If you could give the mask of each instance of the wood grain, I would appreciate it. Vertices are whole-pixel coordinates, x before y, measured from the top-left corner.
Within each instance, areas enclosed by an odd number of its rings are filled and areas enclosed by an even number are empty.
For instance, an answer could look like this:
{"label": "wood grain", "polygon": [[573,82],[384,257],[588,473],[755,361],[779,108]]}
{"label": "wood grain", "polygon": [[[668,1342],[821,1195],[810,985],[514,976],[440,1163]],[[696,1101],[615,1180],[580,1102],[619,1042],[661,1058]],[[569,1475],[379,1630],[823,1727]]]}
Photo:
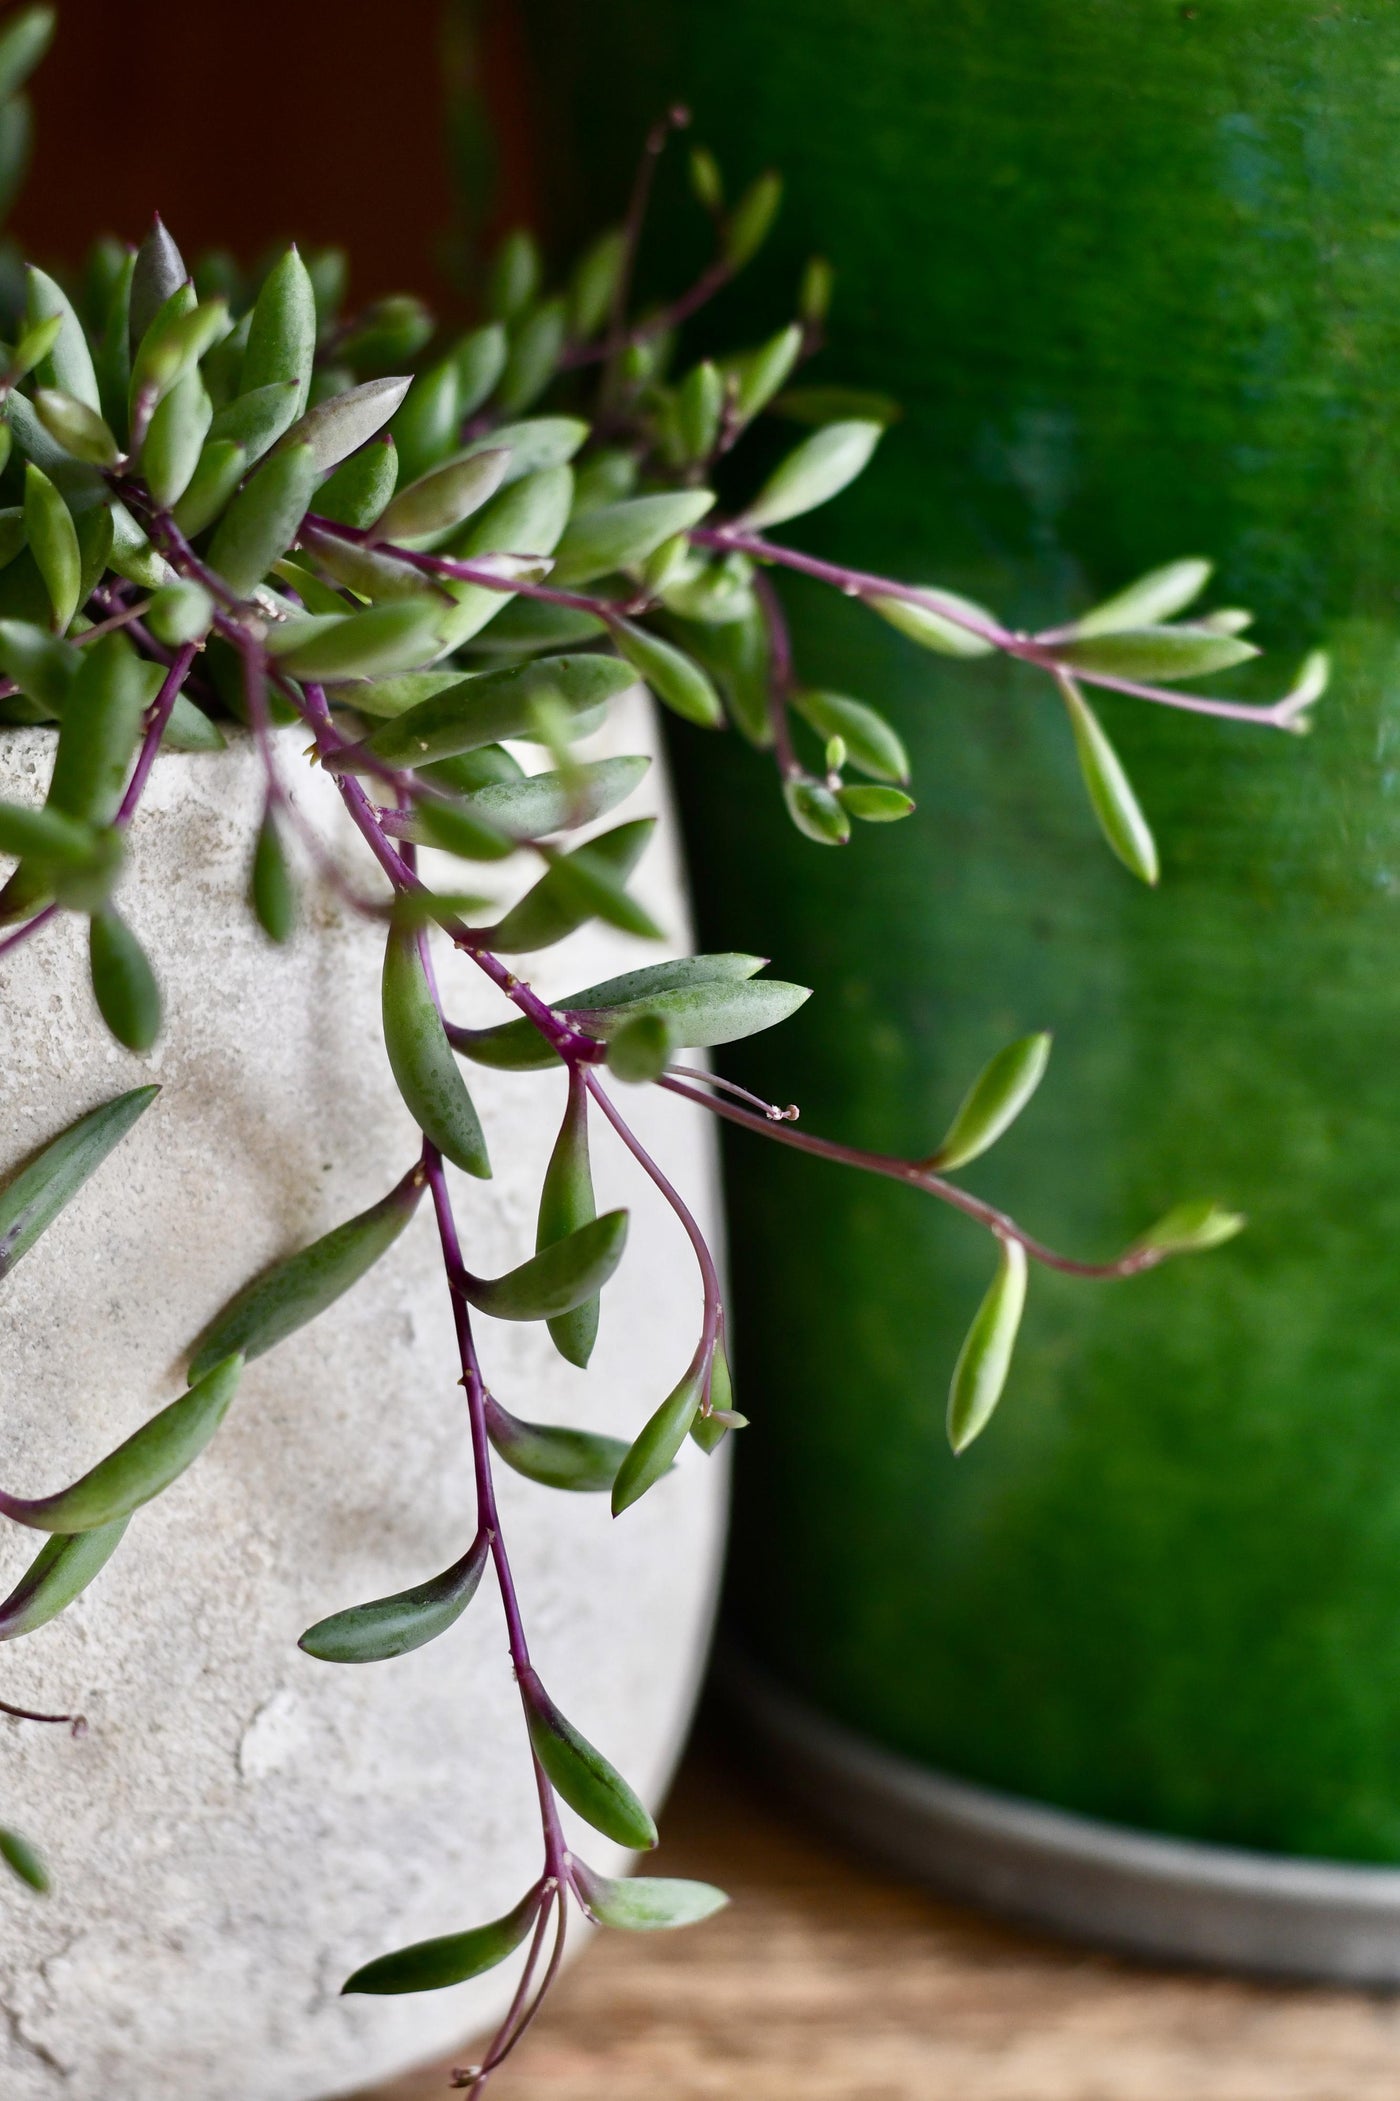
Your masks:
{"label": "wood grain", "polygon": [[[724,1745],[711,1733],[686,1764],[665,1820],[664,1870],[719,1881],[735,1898],[731,1910],[689,1934],[601,1938],[561,1986],[529,2043],[492,2086],[493,2101],[857,2101],[1395,2101],[1400,2094],[1400,2000],[1394,1995],[1299,1989],[1145,1969],[999,1927],[865,1870],[787,1818],[780,1803],[734,1772]],[[353,2101],[441,2101],[447,2086],[443,2067]]]}

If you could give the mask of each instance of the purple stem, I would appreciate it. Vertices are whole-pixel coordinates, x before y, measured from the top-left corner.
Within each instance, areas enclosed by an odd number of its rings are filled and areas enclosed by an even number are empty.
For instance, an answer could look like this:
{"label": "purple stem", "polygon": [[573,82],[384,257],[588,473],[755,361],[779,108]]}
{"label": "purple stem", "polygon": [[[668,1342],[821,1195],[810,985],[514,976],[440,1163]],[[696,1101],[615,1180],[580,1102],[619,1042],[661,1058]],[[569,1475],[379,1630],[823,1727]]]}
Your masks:
{"label": "purple stem", "polygon": [[[621,1139],[667,1201],[689,1237],[700,1269],[704,1299],[701,1337],[696,1360],[710,1355],[723,1318],[722,1289],[715,1262],[701,1229],[679,1193],[642,1144],[601,1085],[596,1075],[591,1071],[584,1074],[585,1086]],[[690,1090],[682,1086],[673,1091],[689,1094]],[[704,1101],[703,1096],[690,1097]]]}
{"label": "purple stem", "polygon": [[143,741],[132,776],[114,822],[118,828],[125,828],[134,814],[145,788],[159,747],[180,690],[198,652],[198,643],[191,642],[184,645],[177,653],[151,708]]}

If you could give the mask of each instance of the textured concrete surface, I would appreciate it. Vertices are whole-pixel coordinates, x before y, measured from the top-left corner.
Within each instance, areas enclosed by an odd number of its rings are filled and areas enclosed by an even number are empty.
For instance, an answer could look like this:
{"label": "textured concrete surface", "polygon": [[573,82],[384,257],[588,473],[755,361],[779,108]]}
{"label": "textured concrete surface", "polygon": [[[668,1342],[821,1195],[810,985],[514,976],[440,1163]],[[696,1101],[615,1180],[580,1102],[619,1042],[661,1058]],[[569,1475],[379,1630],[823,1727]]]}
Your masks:
{"label": "textured concrete surface", "polygon": [[[302,1656],[295,1639],[318,1616],[431,1575],[463,1551],[474,1522],[465,1428],[432,1223],[425,1211],[355,1295],[250,1370],[231,1416],[198,1466],[136,1521],[101,1582],[61,1620],[5,1654],[0,1698],[87,1714],[89,1736],[0,1722],[0,1813],[42,1843],[56,1876],[50,1899],[0,1885],[0,2091],[7,2101],[313,2101],[421,2061],[492,2018],[507,1989],[493,1980],[417,2000],[339,2000],[342,1976],[375,1952],[489,1917],[513,1903],[537,1870],[530,1778],[497,1597],[490,1580],[452,1636],[393,1664],[341,1670]],[[162,1097],[5,1286],[0,1374],[4,1485],[37,1494],[72,1479],[180,1389],[183,1352],[208,1317],[248,1274],[379,1196],[410,1163],[414,1143],[378,1038],[379,932],[320,890],[289,953],[269,950],[241,905],[259,787],[244,747],[219,758],[162,758],[136,826],[122,903],[156,959],[169,1001],[167,1033],[149,1059],[128,1057],[107,1039],[92,1009],[80,926],[52,926],[0,967],[0,1174],[88,1107],[150,1076]],[[538,1665],[560,1704],[653,1799],[663,1786],[686,1718],[707,1630],[723,1514],[723,1471],[689,1450],[679,1472],[615,1527],[598,1498],[560,1496],[507,1476],[502,1505]],[[692,1346],[699,1291],[684,1239],[613,1139],[594,1140],[600,1199],[635,1204],[632,1250],[604,1302],[602,1338],[587,1376],[558,1360],[540,1329],[482,1323],[487,1375],[516,1412],[630,1434],[683,1367]],[[559,1077],[473,1075],[496,1166],[495,1181],[455,1183],[468,1261],[489,1275],[529,1254]],[[676,1104],[628,1090],[637,1122],[710,1222],[716,1216],[710,1135]],[[541,987],[557,993],[646,958],[642,944],[590,930],[541,960]],[[686,917],[670,825],[650,850],[639,889],[684,951]],[[37,795],[49,760],[48,739],[26,731],[0,740],[0,795]],[[339,805],[287,734],[282,757],[308,815],[333,828]],[[444,986],[462,1018],[498,1016],[505,1003],[449,956]],[[0,1539],[0,1583],[11,1584],[39,1542],[11,1526]],[[625,707],[604,748],[635,749],[651,732],[640,706]],[[628,814],[665,803],[654,771]],[[613,1848],[588,1837],[586,1856],[611,1869]]]}

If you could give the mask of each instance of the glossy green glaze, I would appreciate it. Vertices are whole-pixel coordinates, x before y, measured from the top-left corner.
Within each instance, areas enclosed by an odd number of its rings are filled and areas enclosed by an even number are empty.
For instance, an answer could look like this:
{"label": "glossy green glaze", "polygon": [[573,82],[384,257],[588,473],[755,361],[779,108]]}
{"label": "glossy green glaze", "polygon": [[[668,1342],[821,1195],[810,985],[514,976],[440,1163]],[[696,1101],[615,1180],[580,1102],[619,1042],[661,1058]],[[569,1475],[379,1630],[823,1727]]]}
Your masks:
{"label": "glossy green glaze", "polygon": [[[887,706],[913,749],[919,814],[835,854],[786,831],[762,763],[688,735],[703,935],[712,946],[758,948],[820,993],[794,1022],[733,1058],[734,1072],[802,1108],[807,1125],[867,1146],[926,1151],[980,1061],[1015,1034],[1054,1029],[1051,1074],[1017,1130],[965,1179],[1068,1250],[1108,1254],[1178,1196],[1211,1193],[1251,1214],[1250,1233],[1221,1253],[1109,1288],[1035,1275],[1013,1381],[991,1431],[955,1464],[941,1430],[949,1366],[993,1263],[986,1238],[924,1199],[740,1139],[727,1152],[744,1440],[732,1609],[745,1638],[787,1681],[892,1747],[999,1786],[1157,1830],[1341,1858],[1400,1861],[1400,153],[1400,16],[1392,9],[1280,0],[628,0],[532,0],[533,57],[560,110],[559,153],[589,176],[570,201],[614,208],[645,117],[680,93],[735,174],[775,160],[790,178],[778,262],[819,245],[841,269],[828,376],[896,391],[909,411],[856,495],[803,525],[804,545],[973,592],[1021,624],[1063,617],[1152,565],[1187,552],[1220,558],[1218,602],[1254,605],[1277,691],[1303,648],[1324,639],[1339,668],[1310,743],[1107,700],[1102,707],[1164,848],[1161,891],[1137,887],[1096,840],[1057,703],[1034,678],[926,657],[848,605],[793,591],[799,658],[821,681]],[[779,318],[771,271],[730,304],[758,330]]]}

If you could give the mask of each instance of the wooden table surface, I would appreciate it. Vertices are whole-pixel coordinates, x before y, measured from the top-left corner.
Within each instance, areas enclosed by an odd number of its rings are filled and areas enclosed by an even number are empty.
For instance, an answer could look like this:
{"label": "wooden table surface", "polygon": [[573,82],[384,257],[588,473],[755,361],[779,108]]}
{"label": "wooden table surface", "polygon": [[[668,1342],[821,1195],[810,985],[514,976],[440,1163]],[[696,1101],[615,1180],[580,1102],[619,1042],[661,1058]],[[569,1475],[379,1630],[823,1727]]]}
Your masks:
{"label": "wooden table surface", "polygon": [[[733,1906],[703,1927],[665,1936],[602,1935],[562,1983],[531,2036],[491,2085],[493,2101],[1105,2101],[1400,2101],[1400,1997],[1294,1988],[1142,1968],[1008,1929],[871,1872],[789,1817],[773,1792],[734,1768],[712,1725],[686,1763],[665,1816],[658,1871],[701,1876],[729,1889]],[[441,2101],[448,2089],[440,2068],[356,2101]]]}

